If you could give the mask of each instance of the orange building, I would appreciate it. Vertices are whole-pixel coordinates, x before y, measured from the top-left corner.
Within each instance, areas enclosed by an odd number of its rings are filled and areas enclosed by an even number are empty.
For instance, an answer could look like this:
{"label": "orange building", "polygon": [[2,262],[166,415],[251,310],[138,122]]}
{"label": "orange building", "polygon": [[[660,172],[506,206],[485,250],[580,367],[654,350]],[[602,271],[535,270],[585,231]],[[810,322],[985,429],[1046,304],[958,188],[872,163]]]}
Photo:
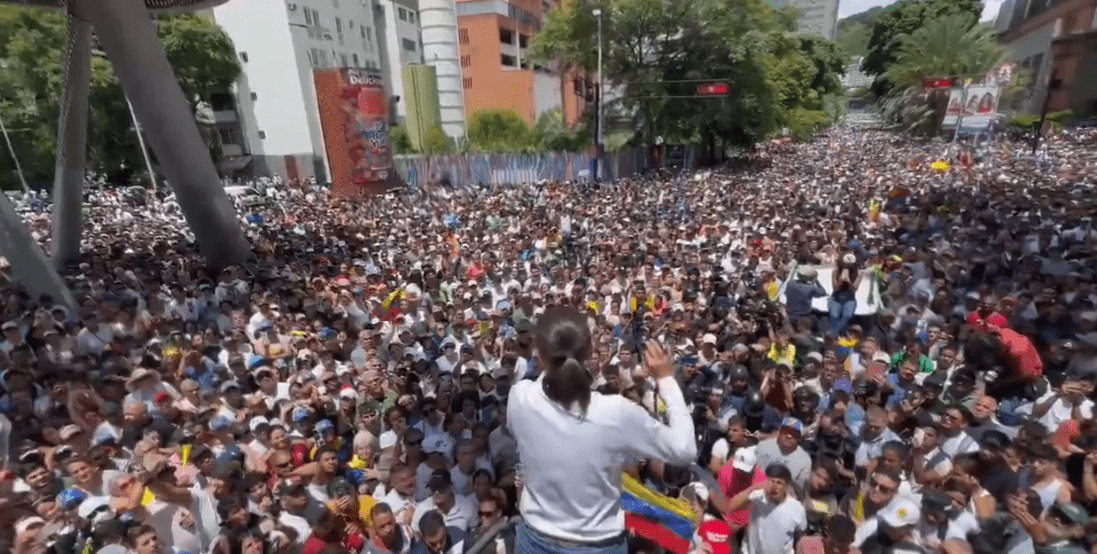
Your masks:
{"label": "orange building", "polygon": [[540,29],[545,16],[553,5],[543,0],[455,0],[466,120],[475,112],[487,109],[511,109],[532,125],[540,114],[555,108],[561,108],[568,124],[575,123],[587,108],[584,80],[568,74],[561,75],[548,68],[531,64],[526,57],[530,40]]}

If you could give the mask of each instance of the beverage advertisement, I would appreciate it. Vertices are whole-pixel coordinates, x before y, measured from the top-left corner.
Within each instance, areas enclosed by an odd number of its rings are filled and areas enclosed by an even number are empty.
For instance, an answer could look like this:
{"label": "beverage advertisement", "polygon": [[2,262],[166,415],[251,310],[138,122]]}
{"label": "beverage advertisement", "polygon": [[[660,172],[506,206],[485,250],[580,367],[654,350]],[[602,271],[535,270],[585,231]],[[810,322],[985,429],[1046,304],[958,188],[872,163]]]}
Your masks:
{"label": "beverage advertisement", "polygon": [[387,101],[380,75],[367,70],[352,68],[315,71],[316,94],[332,183],[332,193],[344,197],[356,197],[382,193],[402,186],[393,165],[393,153],[389,138]]}

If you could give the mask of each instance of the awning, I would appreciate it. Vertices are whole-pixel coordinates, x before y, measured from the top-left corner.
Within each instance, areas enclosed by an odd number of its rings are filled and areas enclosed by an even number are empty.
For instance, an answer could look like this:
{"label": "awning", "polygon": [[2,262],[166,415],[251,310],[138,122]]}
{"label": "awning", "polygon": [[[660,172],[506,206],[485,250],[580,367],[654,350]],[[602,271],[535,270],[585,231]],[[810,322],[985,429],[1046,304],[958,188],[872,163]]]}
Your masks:
{"label": "awning", "polygon": [[247,155],[241,155],[239,156],[228,156],[222,157],[218,164],[218,167],[222,172],[231,173],[243,170],[251,161],[253,156]]}

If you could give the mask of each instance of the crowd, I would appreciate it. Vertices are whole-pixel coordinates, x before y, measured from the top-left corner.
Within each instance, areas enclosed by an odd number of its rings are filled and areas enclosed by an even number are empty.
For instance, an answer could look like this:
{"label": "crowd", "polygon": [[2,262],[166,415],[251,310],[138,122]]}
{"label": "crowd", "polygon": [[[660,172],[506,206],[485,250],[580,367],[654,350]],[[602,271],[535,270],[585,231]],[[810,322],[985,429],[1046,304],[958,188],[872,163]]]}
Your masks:
{"label": "crowd", "polygon": [[[582,386],[638,403],[658,422],[666,418],[665,394],[654,385],[667,357],[692,419],[697,458],[693,468],[648,457],[627,460],[626,471],[655,493],[686,500],[696,513],[691,551],[708,554],[931,554],[1082,554],[1097,546],[1097,426],[1094,422],[1097,370],[1097,231],[1093,227],[1097,134],[1080,132],[1053,139],[1039,160],[1018,154],[1025,145],[997,143],[980,156],[954,156],[942,142],[917,143],[885,132],[834,130],[814,141],[773,152],[763,169],[629,180],[589,187],[544,182],[500,187],[427,187],[357,203],[337,200],[313,184],[276,184],[240,213],[256,253],[248,265],[212,270],[202,262],[173,201],[108,189],[88,193],[83,260],[64,275],[79,305],[71,309],[7,283],[0,286],[0,552],[19,554],[395,554],[514,553],[516,523],[533,504],[522,487],[534,471],[555,471],[559,499],[591,493],[569,486],[568,467],[524,468],[508,413],[539,408],[527,389],[507,401],[512,386],[542,376],[533,336],[540,313],[562,305],[582,312],[593,338]],[[34,208],[26,215],[37,239],[49,242],[48,215]],[[658,552],[654,539],[632,532],[627,541],[632,552]],[[611,516],[600,531],[618,532],[623,524]]]}

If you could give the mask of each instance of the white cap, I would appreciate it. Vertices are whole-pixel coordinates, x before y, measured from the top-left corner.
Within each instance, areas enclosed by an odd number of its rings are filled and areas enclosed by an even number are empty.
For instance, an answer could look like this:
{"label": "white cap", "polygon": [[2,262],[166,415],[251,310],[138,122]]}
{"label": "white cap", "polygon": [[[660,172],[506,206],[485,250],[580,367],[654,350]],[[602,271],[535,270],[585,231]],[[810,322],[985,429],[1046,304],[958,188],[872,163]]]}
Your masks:
{"label": "white cap", "polygon": [[710,494],[708,488],[702,482],[692,482],[687,485],[684,490],[688,490],[703,504],[707,504]]}
{"label": "white cap", "polygon": [[899,496],[894,499],[882,510],[878,514],[879,520],[892,528],[900,528],[919,524],[921,519],[920,505],[909,498],[903,496]]}
{"label": "white cap", "polygon": [[717,344],[717,339],[715,335],[711,333],[708,333],[703,336],[702,340],[702,344],[715,345]]}
{"label": "white cap", "polygon": [[271,423],[268,419],[262,416],[257,416],[252,418],[249,422],[249,428],[252,432],[256,431],[258,427],[265,425],[269,427]]}
{"label": "white cap", "polygon": [[736,451],[733,458],[733,469],[744,472],[753,472],[757,463],[755,447],[748,447],[746,448],[741,448]]}
{"label": "white cap", "polygon": [[397,442],[397,435],[393,432],[386,432],[382,433],[378,440],[379,449],[384,450],[396,446]]}
{"label": "white cap", "polygon": [[83,519],[88,519],[93,513],[102,508],[109,506],[109,499],[104,496],[93,496],[87,498],[78,505],[77,514]]}

